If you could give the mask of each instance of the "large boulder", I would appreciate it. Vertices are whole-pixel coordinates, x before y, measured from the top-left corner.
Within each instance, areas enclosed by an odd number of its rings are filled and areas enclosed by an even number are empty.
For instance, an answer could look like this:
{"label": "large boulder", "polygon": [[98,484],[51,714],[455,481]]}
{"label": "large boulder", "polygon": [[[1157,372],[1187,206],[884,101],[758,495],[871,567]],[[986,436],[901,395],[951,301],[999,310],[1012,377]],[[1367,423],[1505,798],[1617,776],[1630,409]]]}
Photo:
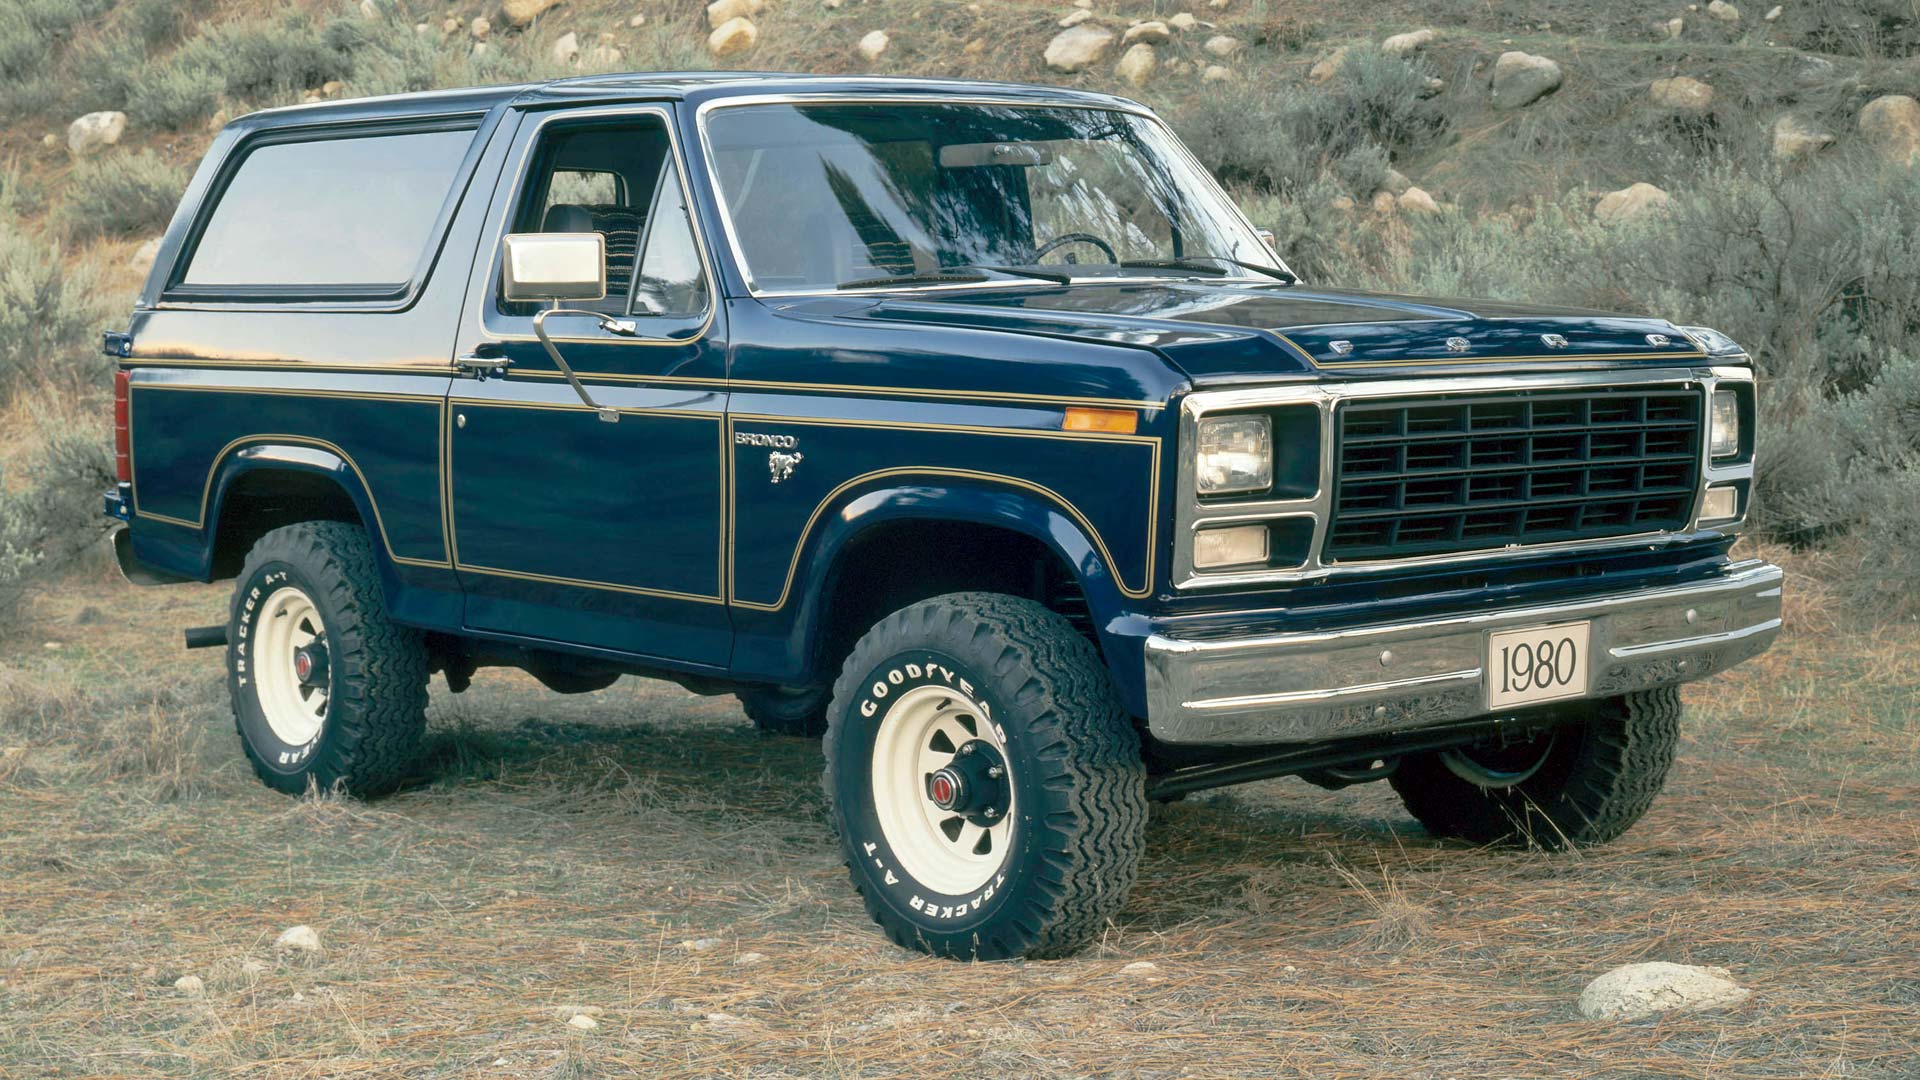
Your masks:
{"label": "large boulder", "polygon": [[1242,42],[1238,39],[1228,35],[1221,34],[1210,37],[1203,45],[1204,50],[1214,56],[1224,59],[1231,58],[1242,48]]}
{"label": "large boulder", "polygon": [[1745,1000],[1751,993],[1735,984],[1723,968],[1699,967],[1662,962],[1627,964],[1604,974],[1589,984],[1579,997],[1579,1010],[1587,1018],[1630,1021],[1674,1010],[1694,1010],[1729,1006]]}
{"label": "large boulder", "polygon": [[1886,95],[1875,99],[1863,107],[1858,117],[1858,127],[1865,140],[1886,160],[1897,163],[1920,164],[1920,101],[1905,95]]}
{"label": "large boulder", "polygon": [[1711,109],[1714,99],[1714,90],[1710,85],[1690,77],[1678,76],[1654,80],[1650,85],[1649,94],[1650,100],[1659,107],[1680,112],[1705,112]]}
{"label": "large boulder", "polygon": [[863,36],[856,46],[856,51],[862,59],[870,63],[878,60],[886,51],[890,44],[890,37],[885,30],[874,30]]}
{"label": "large boulder", "polygon": [[1778,117],[1772,129],[1772,156],[1776,161],[1785,162],[1793,161],[1808,157],[1834,144],[1837,139],[1832,134],[1811,128],[1791,114]]}
{"label": "large boulder", "polygon": [[1562,70],[1554,60],[1516,50],[1503,53],[1495,63],[1491,81],[1492,103],[1496,109],[1509,110],[1523,108],[1558,90],[1565,80]]}
{"label": "large boulder", "polygon": [[717,58],[725,58],[751,50],[757,42],[758,32],[756,25],[744,16],[731,18],[717,27],[710,33],[707,44],[711,55]]}
{"label": "large boulder", "polygon": [[579,66],[581,50],[577,33],[570,31],[554,42],[551,51],[551,57],[555,64],[565,67]]}
{"label": "large boulder", "polygon": [[503,19],[510,25],[520,28],[526,28],[538,17],[559,4],[563,0],[503,0],[500,10]]}
{"label": "large boulder", "polygon": [[124,112],[114,111],[101,111],[86,114],[74,120],[69,126],[67,134],[67,144],[70,152],[75,155],[89,154],[118,142],[127,128],[128,118]]}
{"label": "large boulder", "polygon": [[1101,61],[1109,53],[1117,37],[1111,29],[1089,23],[1083,23],[1060,32],[1050,41],[1044,53],[1044,61],[1051,70],[1064,73],[1077,73]]}
{"label": "large boulder", "polygon": [[1148,83],[1158,64],[1157,55],[1153,45],[1145,43],[1139,43],[1127,48],[1116,68],[1116,74],[1132,86],[1138,88],[1144,87]]}
{"label": "large boulder", "polygon": [[1712,0],[1707,7],[1708,14],[1719,21],[1730,24],[1737,24],[1741,18],[1741,14],[1737,6],[1724,0]]}
{"label": "large boulder", "polygon": [[1171,41],[1172,33],[1166,22],[1158,20],[1150,20],[1130,26],[1123,35],[1122,44],[1128,46],[1139,44],[1158,45]]}
{"label": "large boulder", "polygon": [[1406,56],[1422,49],[1439,37],[1434,29],[1423,28],[1415,31],[1390,36],[1381,43],[1381,50],[1384,54],[1394,56]]}
{"label": "large boulder", "polygon": [[1626,188],[1608,193],[1599,200],[1595,209],[1595,218],[1606,224],[1614,224],[1632,220],[1654,212],[1666,209],[1671,204],[1671,197],[1666,191],[1650,183],[1638,182]]}

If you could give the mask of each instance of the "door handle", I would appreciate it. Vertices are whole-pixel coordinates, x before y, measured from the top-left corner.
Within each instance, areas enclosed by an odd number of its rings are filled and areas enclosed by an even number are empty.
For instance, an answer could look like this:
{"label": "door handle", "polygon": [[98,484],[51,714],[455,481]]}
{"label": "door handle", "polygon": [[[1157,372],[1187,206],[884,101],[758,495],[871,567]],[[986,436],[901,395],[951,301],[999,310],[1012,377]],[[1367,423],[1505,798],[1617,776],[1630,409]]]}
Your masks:
{"label": "door handle", "polygon": [[504,376],[512,362],[509,357],[471,354],[458,357],[455,362],[461,371],[474,376],[479,381],[484,382],[487,378],[495,376]]}

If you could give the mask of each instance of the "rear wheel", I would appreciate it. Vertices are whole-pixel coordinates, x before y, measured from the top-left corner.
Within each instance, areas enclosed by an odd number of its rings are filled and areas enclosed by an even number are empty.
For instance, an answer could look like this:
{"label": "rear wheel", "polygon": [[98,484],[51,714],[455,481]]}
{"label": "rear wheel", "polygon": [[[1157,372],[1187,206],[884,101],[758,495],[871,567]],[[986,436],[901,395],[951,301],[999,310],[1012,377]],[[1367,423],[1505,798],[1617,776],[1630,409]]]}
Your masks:
{"label": "rear wheel", "polygon": [[1068,955],[1098,934],[1125,901],[1143,847],[1147,808],[1139,740],[1094,649],[1065,619],[1032,602],[997,594],[961,593],[926,600],[887,617],[858,643],[835,687],[826,740],[826,790],[854,883],[872,916],[898,944],[944,956],[985,960]]}
{"label": "rear wheel", "polygon": [[231,604],[228,631],[229,688],[237,729],[254,772],[270,787],[293,794],[340,785],[355,793],[375,792],[396,782],[413,759],[424,727],[428,657],[422,635],[387,618],[371,545],[363,529],[339,522],[307,522],[270,531],[258,541],[246,557]]}
{"label": "rear wheel", "polygon": [[1510,843],[1553,849],[1601,844],[1616,839],[1643,816],[1663,787],[1677,749],[1680,708],[1677,690],[1667,688],[1570,706],[1567,722],[1521,741],[1414,755],[1402,760],[1390,782],[1411,813],[1434,835],[1483,843]]}

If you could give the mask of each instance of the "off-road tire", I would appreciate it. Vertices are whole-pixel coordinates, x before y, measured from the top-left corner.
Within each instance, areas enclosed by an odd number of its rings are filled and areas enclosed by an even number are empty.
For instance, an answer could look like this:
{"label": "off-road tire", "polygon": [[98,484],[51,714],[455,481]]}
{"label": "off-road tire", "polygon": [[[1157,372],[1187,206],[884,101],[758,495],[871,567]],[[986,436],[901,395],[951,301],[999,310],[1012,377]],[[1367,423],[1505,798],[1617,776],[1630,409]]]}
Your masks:
{"label": "off-road tire", "polygon": [[[377,793],[392,786],[415,759],[425,722],[429,660],[422,634],[392,622],[386,611],[373,550],[365,530],[353,524],[321,521],[291,525],[268,532],[248,551],[230,605],[227,657],[230,696],[241,743],[257,776],[268,786],[291,795],[343,786],[351,794]],[[325,722],[310,742],[296,748],[280,741],[267,722],[247,668],[253,618],[269,594],[287,584],[300,589],[313,602],[325,623],[330,689]]]}
{"label": "off-road tire", "polygon": [[1485,788],[1456,775],[1436,752],[1404,758],[1390,782],[1408,809],[1432,835],[1484,844],[1502,843],[1555,850],[1604,844],[1623,834],[1644,815],[1662,789],[1676,753],[1681,708],[1677,689],[1663,688],[1572,706],[1573,719],[1554,733],[1554,742],[1539,770],[1524,781],[1507,788]]}
{"label": "off-road tire", "polygon": [[832,687],[798,689],[770,687],[740,692],[736,694],[748,719],[760,730],[770,735],[818,738],[826,733],[828,722],[828,713],[832,698]]}
{"label": "off-road tire", "polygon": [[[1148,814],[1141,744],[1095,649],[1066,619],[1031,601],[993,593],[955,593],[916,603],[887,617],[859,640],[835,685],[825,744],[825,788],[832,820],[843,843],[851,877],[871,916],[899,945],[955,959],[1056,958],[1075,952],[1101,932],[1123,904],[1138,869]],[[965,683],[975,704],[987,708],[1003,744],[1014,797],[1009,843],[995,880],[971,895],[942,895],[912,879],[894,856],[876,816],[872,766],[876,737],[886,710],[867,710],[877,690],[899,693],[915,688],[915,670],[921,686],[950,674],[949,688]]]}

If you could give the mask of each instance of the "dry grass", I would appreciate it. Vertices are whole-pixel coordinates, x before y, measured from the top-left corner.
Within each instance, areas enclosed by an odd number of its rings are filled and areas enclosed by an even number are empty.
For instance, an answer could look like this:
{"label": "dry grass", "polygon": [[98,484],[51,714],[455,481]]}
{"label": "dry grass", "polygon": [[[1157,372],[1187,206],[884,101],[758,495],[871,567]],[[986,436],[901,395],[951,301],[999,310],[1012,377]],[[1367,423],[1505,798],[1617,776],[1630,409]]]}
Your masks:
{"label": "dry grass", "polygon": [[[1851,637],[1802,632],[1765,659],[1693,691],[1689,738],[1667,798],[1617,845],[1571,857],[1439,845],[1423,837],[1379,784],[1331,794],[1288,781],[1257,785],[1157,810],[1146,865],[1132,901],[1098,946],[1072,961],[969,966],[934,961],[888,946],[865,921],[822,820],[817,745],[753,735],[730,703],[627,680],[600,694],[562,699],[515,675],[491,674],[458,699],[435,684],[431,751],[408,791],[368,804],[319,793],[291,801],[257,786],[234,747],[217,654],[180,652],[176,628],[218,618],[218,588],[139,591],[87,579],[43,597],[33,626],[0,646],[0,1076],[1087,1076],[1912,1077],[1920,948],[1920,667],[1912,629]],[[1584,982],[1618,964],[1651,958],[1726,966],[1756,995],[1736,1010],[1615,1026],[1582,1021],[1572,1004]],[[315,926],[327,949],[307,959],[274,952],[275,935],[296,922]],[[204,979],[205,996],[189,997],[171,985],[183,973]],[[1139,958],[1159,965],[1150,980],[1120,973]],[[599,1026],[583,1032],[564,1020],[583,1008]]]}

